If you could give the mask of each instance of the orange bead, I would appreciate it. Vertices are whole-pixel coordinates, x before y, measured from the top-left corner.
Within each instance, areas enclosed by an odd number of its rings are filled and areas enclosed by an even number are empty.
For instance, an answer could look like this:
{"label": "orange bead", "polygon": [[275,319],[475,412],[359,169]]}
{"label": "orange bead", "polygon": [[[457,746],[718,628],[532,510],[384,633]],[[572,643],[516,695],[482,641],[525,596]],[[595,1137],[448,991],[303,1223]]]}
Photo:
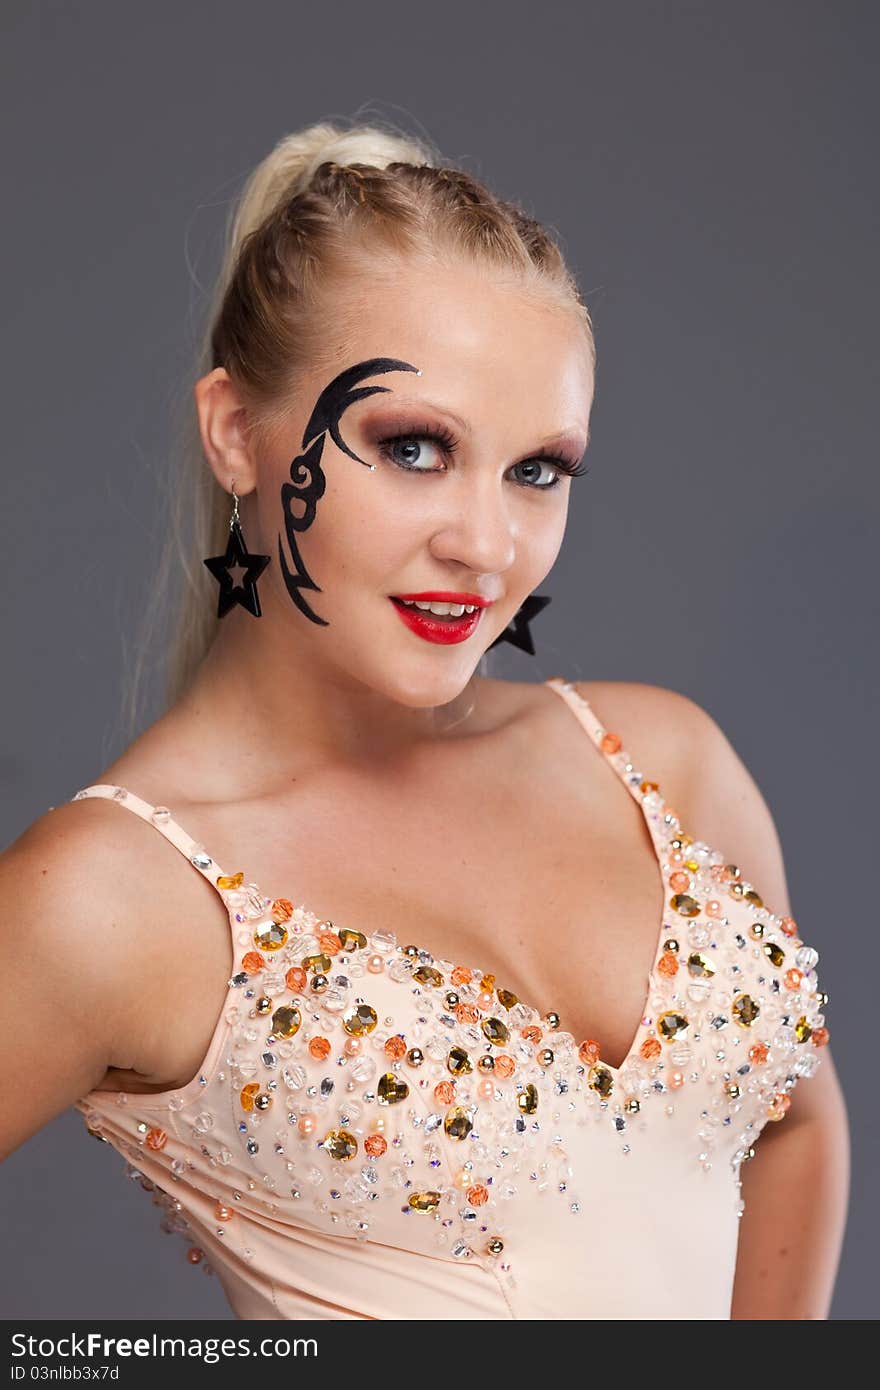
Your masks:
{"label": "orange bead", "polygon": [[640,789],[644,795],[646,794],[659,791],[659,785],[656,781],[644,780],[640,784]]}
{"label": "orange bead", "polygon": [[477,1184],[468,1188],[466,1194],[468,1203],[473,1206],[478,1207],[483,1205],[489,1200],[489,1193],[487,1188],[481,1184]]}
{"label": "orange bead", "polygon": [[392,1060],[398,1060],[404,1056],[407,1050],[406,1042],[400,1035],[393,1035],[387,1039],[384,1045],[384,1051],[387,1057]]}
{"label": "orange bead", "polygon": [[819,1027],[812,1030],[811,1040],[814,1046],[819,1047],[825,1046],[829,1041],[830,1035],[829,1030],[825,1027]]}
{"label": "orange bead", "polygon": [[495,1058],[495,1074],[499,1076],[503,1079],[507,1079],[514,1073],[516,1066],[514,1059],[505,1053]]}
{"label": "orange bead", "polygon": [[643,1059],[648,1060],[653,1060],[661,1053],[661,1044],[656,1038],[650,1037],[644,1040],[641,1045],[639,1051]]}
{"label": "orange bead", "polygon": [[248,951],[242,959],[242,968],[247,974],[252,975],[260,972],[265,967],[265,959],[258,951]]}
{"label": "orange bead", "polygon": [[238,871],[232,875],[221,875],[216,878],[217,887],[223,890],[231,890],[240,888],[244,880],[244,871]]}
{"label": "orange bead", "polygon": [[254,1097],[260,1092],[260,1085],[257,1081],[247,1084],[240,1092],[240,1100],[242,1107],[245,1111],[252,1111],[254,1107]]}
{"label": "orange bead", "polygon": [[581,1042],[579,1046],[578,1053],[580,1060],[586,1065],[592,1066],[600,1059],[600,1045],[595,1039],[588,1039]]}
{"label": "orange bead", "polygon": [[306,989],[307,979],[307,973],[301,966],[292,966],[286,971],[285,980],[288,989],[295,993],[301,992]]}
{"label": "orange bead", "polygon": [[796,967],[792,967],[783,975],[783,981],[787,989],[795,990],[799,988],[803,977],[802,972]]}
{"label": "orange bead", "polygon": [[786,916],[781,919],[780,926],[782,931],[788,936],[793,936],[797,934],[797,925],[795,919],[790,916]]}
{"label": "orange bead", "polygon": [[455,1015],[459,1023],[474,1023],[478,1022],[480,1015],[479,1011],[475,1005],[467,1003],[459,1003],[455,1009]]}
{"label": "orange bead", "polygon": [[790,1096],[782,1092],[777,1092],[767,1111],[768,1118],[773,1121],[778,1121],[784,1118],[790,1106],[791,1102]]}
{"label": "orange bead", "polygon": [[462,985],[470,983],[473,977],[473,971],[465,966],[455,966],[450,976],[451,983],[458,985]]}
{"label": "orange bead", "polygon": [[438,1103],[445,1104],[451,1104],[455,1096],[455,1089],[452,1081],[444,1080],[436,1084],[433,1091],[433,1097]]}
{"label": "orange bead", "polygon": [[341,940],[337,934],[333,932],[326,931],[321,933],[318,938],[321,951],[331,955],[341,950],[342,946]]}
{"label": "orange bead", "polygon": [[537,1045],[542,1039],[542,1031],[538,1026],[531,1025],[521,1029],[521,1036],[527,1041]]}
{"label": "orange bead", "polygon": [[479,987],[481,991],[487,991],[491,992],[494,989],[496,978],[495,974],[484,973],[480,981]]}
{"label": "orange bead", "polygon": [[765,1063],[769,1054],[769,1048],[767,1044],[763,1042],[759,1042],[750,1047],[748,1055],[751,1062],[756,1065],[761,1065]]}
{"label": "orange bead", "polygon": [[321,1036],[313,1037],[309,1042],[308,1047],[310,1055],[316,1059],[323,1061],[329,1054],[331,1050],[331,1044],[327,1039]]}
{"label": "orange bead", "polygon": [[622,738],[616,733],[608,732],[603,735],[600,743],[601,751],[610,755],[619,752],[622,747]]}
{"label": "orange bead", "polygon": [[271,908],[271,915],[273,920],[279,924],[290,919],[294,910],[292,902],[285,898],[280,898],[273,901]]}
{"label": "orange bead", "polygon": [[680,870],[677,870],[671,874],[669,882],[675,892],[682,892],[687,890],[690,886],[690,875]]}
{"label": "orange bead", "polygon": [[235,1213],[233,1209],[225,1205],[222,1201],[218,1199],[214,1212],[215,1219],[222,1221],[228,1221],[234,1219]]}
{"label": "orange bead", "polygon": [[364,1149],[367,1154],[372,1157],[378,1157],[383,1155],[387,1149],[387,1142],[383,1136],[376,1133],[369,1134],[364,1142]]}
{"label": "orange bead", "polygon": [[146,1144],[150,1149],[158,1151],[164,1148],[167,1142],[167,1133],[160,1128],[154,1128],[149,1130],[145,1140]]}
{"label": "orange bead", "polygon": [[204,1252],[199,1248],[194,1246],[190,1246],[186,1253],[187,1261],[193,1264],[197,1264],[201,1262],[204,1257]]}
{"label": "orange bead", "polygon": [[678,961],[675,951],[664,950],[661,955],[657,964],[658,973],[668,978],[677,974],[679,967]]}
{"label": "orange bead", "polygon": [[713,899],[707,901],[705,905],[705,911],[706,915],[713,919],[718,919],[723,916],[724,909],[718,900]]}

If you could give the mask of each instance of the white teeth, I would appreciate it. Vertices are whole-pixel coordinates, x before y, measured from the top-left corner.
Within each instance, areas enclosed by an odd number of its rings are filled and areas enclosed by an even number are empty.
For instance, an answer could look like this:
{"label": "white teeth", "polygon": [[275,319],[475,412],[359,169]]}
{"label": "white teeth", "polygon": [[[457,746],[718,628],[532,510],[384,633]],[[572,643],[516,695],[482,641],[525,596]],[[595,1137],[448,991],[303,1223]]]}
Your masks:
{"label": "white teeth", "polygon": [[461,617],[465,612],[473,613],[478,605],[467,605],[436,601],[427,602],[423,601],[409,601],[400,599],[399,601],[410,607],[415,607],[423,611],[429,611],[439,616],[448,616]]}

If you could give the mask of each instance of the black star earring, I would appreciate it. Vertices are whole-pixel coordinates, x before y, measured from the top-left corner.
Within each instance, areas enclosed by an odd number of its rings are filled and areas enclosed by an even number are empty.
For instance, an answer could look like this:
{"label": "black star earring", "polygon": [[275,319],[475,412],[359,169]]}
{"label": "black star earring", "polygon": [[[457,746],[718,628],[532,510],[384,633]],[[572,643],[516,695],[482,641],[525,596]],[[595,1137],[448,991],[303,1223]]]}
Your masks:
{"label": "black star earring", "polygon": [[490,645],[487,650],[491,650],[496,644],[506,641],[532,655],[536,655],[528,623],[551,602],[550,596],[541,596],[533,594],[527,597],[514,616],[512,622]]}
{"label": "black star earring", "polygon": [[218,600],[218,618],[222,618],[235,604],[239,604],[255,617],[261,617],[261,610],[255,582],[270,561],[271,556],[248,553],[240,523],[238,505],[239,500],[235,492],[233,478],[232,487],[234,507],[230,522],[230,533],[225,554],[207,558],[202,561],[220,585]]}

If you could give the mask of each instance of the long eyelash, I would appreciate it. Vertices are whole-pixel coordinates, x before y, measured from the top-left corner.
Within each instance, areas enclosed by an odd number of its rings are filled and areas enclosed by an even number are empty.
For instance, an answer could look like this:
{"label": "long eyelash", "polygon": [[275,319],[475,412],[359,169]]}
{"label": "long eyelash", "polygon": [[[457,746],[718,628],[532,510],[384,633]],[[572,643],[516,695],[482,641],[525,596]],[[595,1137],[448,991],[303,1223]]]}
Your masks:
{"label": "long eyelash", "polygon": [[578,463],[573,463],[557,456],[545,453],[539,453],[524,461],[539,461],[548,463],[561,473],[571,477],[585,476],[590,470],[590,466],[582,460]]}
{"label": "long eyelash", "polygon": [[384,452],[389,446],[402,439],[410,440],[427,439],[442,446],[447,453],[451,456],[459,447],[460,442],[447,427],[440,427],[425,425],[415,428],[401,428],[398,432],[382,437],[378,442],[380,450]]}
{"label": "long eyelash", "polygon": [[[400,439],[413,440],[427,439],[441,446],[450,457],[460,446],[460,442],[448,427],[427,425],[416,427],[401,428],[398,432],[382,437],[378,442],[379,449],[383,456],[388,457],[392,445]],[[572,477],[582,477],[589,472],[589,465],[582,460],[578,463],[573,463],[566,459],[541,451],[523,462],[545,462],[561,474]],[[527,484],[523,485],[538,490],[550,490],[559,484],[558,478],[554,483],[541,485]],[[434,471],[416,469],[411,471]]]}

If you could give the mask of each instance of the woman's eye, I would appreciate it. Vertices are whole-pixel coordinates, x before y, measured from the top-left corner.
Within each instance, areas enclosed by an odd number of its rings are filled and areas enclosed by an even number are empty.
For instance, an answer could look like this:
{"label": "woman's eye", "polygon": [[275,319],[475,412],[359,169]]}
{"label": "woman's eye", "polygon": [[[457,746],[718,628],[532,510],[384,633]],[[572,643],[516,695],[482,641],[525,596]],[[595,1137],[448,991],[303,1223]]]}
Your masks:
{"label": "woman's eye", "polygon": [[[451,458],[458,448],[458,442],[453,436],[431,431],[403,433],[378,440],[378,448],[381,455],[402,469],[415,472],[439,472],[444,470],[432,462],[432,455],[441,455],[445,458]],[[513,465],[509,471],[514,474],[520,470],[518,485],[536,491],[553,489],[561,484],[563,474],[573,470],[557,459],[536,457]]]}
{"label": "woman's eye", "polygon": [[437,450],[438,446],[434,441],[423,437],[409,436],[400,436],[380,442],[380,452],[400,467],[417,471],[435,471],[426,460],[430,460],[431,452]]}
{"label": "woman's eye", "polygon": [[[561,480],[559,467],[545,460],[527,460],[513,467],[526,470],[526,484],[544,490],[556,486]],[[549,481],[540,482],[542,468],[554,475]]]}

